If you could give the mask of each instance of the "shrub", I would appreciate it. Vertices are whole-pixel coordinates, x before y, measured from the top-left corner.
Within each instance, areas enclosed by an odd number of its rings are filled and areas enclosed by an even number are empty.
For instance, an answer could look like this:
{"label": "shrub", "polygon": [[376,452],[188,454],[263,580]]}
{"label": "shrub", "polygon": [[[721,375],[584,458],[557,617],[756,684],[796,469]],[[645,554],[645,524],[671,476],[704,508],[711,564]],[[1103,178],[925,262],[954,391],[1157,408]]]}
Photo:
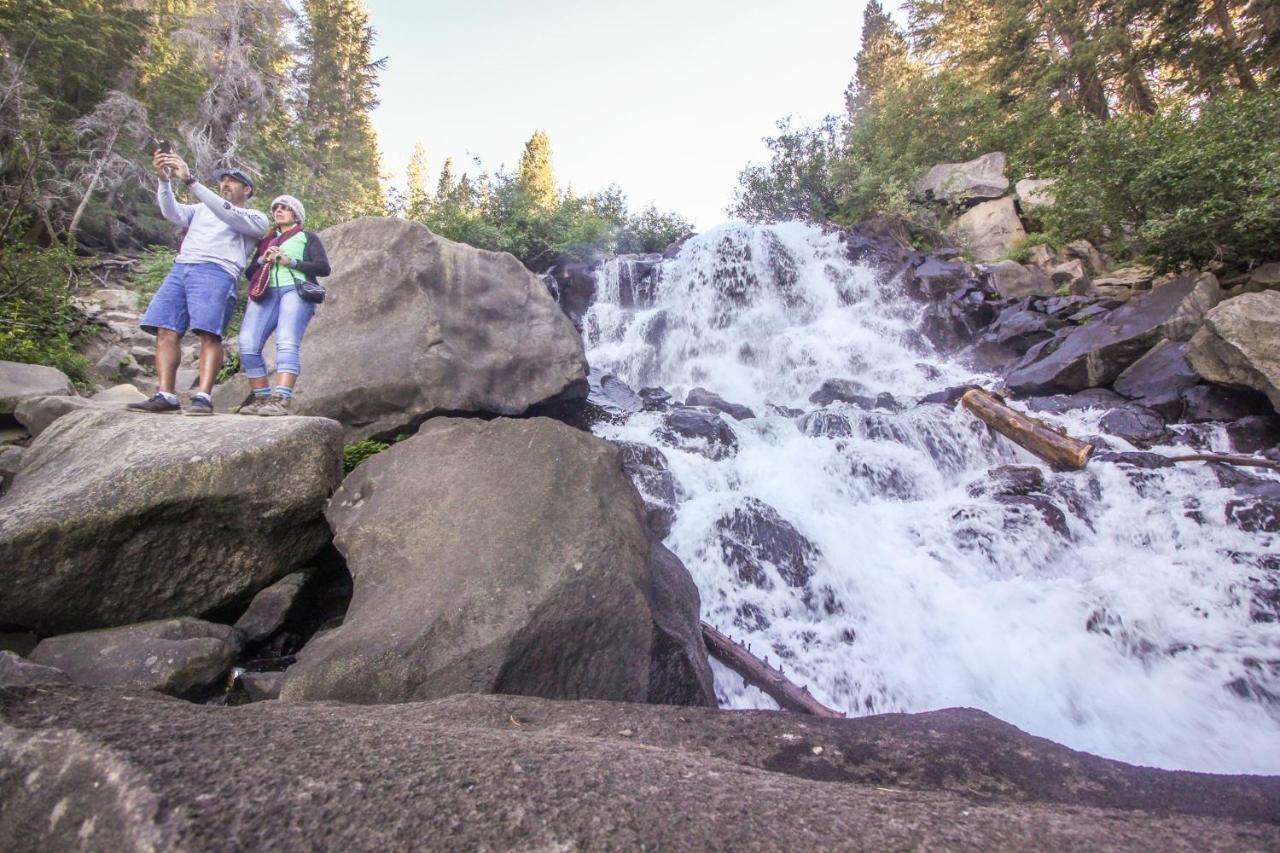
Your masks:
{"label": "shrub", "polygon": [[366,460],[388,448],[390,444],[375,440],[367,439],[345,445],[343,451],[343,465],[344,473],[348,474]]}
{"label": "shrub", "polygon": [[131,282],[137,294],[138,305],[145,306],[159,288],[172,267],[177,252],[165,246],[151,246],[142,255],[137,269],[131,277]]}
{"label": "shrub", "polygon": [[76,315],[71,306],[71,298],[78,289],[82,263],[71,251],[59,246],[44,249],[23,245],[10,244],[0,247],[0,359],[50,366],[61,370],[81,388],[89,382],[89,362],[73,347],[72,336],[76,329]]}

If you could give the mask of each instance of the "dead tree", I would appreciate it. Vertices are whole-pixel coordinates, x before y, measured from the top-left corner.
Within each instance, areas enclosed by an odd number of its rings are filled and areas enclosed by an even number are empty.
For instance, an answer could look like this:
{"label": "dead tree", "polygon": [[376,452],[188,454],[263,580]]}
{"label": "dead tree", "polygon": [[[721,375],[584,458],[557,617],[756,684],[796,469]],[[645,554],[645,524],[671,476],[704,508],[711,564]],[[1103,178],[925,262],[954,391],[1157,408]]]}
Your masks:
{"label": "dead tree", "polygon": [[743,646],[704,622],[702,628],[705,643],[710,654],[775,700],[782,709],[827,718],[843,718],[844,714],[829,708],[819,702],[803,688],[786,678],[780,669],[775,669],[751,653]]}

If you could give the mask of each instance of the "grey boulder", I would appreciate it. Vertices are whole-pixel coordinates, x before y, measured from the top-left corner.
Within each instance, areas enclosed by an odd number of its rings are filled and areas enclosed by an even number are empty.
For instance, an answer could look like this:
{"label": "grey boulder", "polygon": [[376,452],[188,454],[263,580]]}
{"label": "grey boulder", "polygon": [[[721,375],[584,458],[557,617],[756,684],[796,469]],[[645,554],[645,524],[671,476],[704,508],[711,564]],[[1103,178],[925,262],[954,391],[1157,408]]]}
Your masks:
{"label": "grey boulder", "polygon": [[244,633],[246,643],[256,643],[268,638],[283,626],[308,577],[307,572],[294,572],[257,593],[244,613],[235,623],[235,627]]}
{"label": "grey boulder", "polygon": [[1049,276],[1036,266],[1025,266],[1012,260],[1002,260],[982,267],[993,287],[1002,298],[1018,298],[1035,295],[1052,295],[1057,287]]}
{"label": "grey boulder", "polygon": [[992,152],[963,163],[945,163],[935,165],[914,187],[916,194],[923,197],[953,204],[960,204],[975,200],[999,198],[1009,189],[1009,180],[1004,174],[1006,159],[1002,152]]}
{"label": "grey boulder", "polygon": [[88,408],[116,411],[123,411],[129,403],[145,401],[147,397],[132,385],[122,384],[102,391],[89,398],[74,396],[48,396],[28,398],[19,403],[14,415],[32,436],[37,436],[58,418],[70,412]]}
{"label": "grey boulder", "polygon": [[435,418],[415,436],[366,461],[345,480],[326,512],[354,580],[354,594],[344,624],[311,640],[288,671],[281,698],[386,703],[472,692],[514,693],[566,699],[596,698],[677,704],[714,704],[711,677],[701,636],[698,593],[684,567],[646,528],[644,503],[623,470],[619,450],[609,443],[546,418],[482,420]]}
{"label": "grey boulder", "polygon": [[1105,315],[1094,319],[1065,336],[1029,351],[1024,359],[1014,366],[1006,380],[1007,388],[1019,394],[1038,394],[1057,391],[1075,391],[1109,384],[1141,356],[1162,340],[1186,341],[1195,332],[1207,312],[1218,302],[1220,291],[1216,278],[1210,273],[1184,276],[1136,299]]}
{"label": "grey boulder", "polygon": [[1038,208],[1053,207],[1056,201],[1055,193],[1053,187],[1057,183],[1056,179],[1024,179],[1017,182],[1015,186],[1015,193],[1023,210],[1028,212]]}
{"label": "grey boulder", "polygon": [[1200,379],[1185,358],[1189,343],[1164,340],[1157,344],[1122,372],[1113,383],[1115,391],[1161,413],[1167,419],[1176,420],[1181,417],[1185,406],[1181,393],[1199,384]]}
{"label": "grey boulder", "polygon": [[228,672],[243,644],[243,636],[235,628],[191,618],[178,618],[115,628],[60,635],[42,640],[29,657],[32,662],[61,670],[74,682],[85,686],[151,689],[175,695],[188,695],[217,684]]}
{"label": "grey boulder", "polygon": [[1248,294],[1226,301],[1208,313],[1203,326],[1192,339],[1187,356],[1192,368],[1202,377],[1211,382],[1253,389],[1266,395],[1276,410],[1280,413],[1280,290]]}
{"label": "grey boulder", "polygon": [[325,282],[328,294],[307,331],[303,359],[322,368],[304,374],[295,411],[332,418],[344,424],[348,438],[388,436],[421,422],[428,414],[455,411],[519,415],[535,404],[554,398],[586,393],[587,367],[581,337],[544,285],[512,255],[481,250],[438,237],[420,224],[397,219],[361,218],[326,230],[322,235],[334,272]]}
{"label": "grey boulder", "polygon": [[32,686],[46,684],[67,684],[71,681],[64,672],[57,668],[35,663],[11,651],[0,651],[0,688]]}
{"label": "grey boulder", "polygon": [[979,204],[967,211],[954,222],[948,234],[968,248],[973,259],[978,263],[994,262],[1005,258],[1026,240],[1026,233],[1011,198],[1001,198]]}
{"label": "grey boulder", "polygon": [[12,414],[22,400],[33,397],[40,397],[53,395],[64,396],[72,395],[74,391],[69,378],[59,370],[51,367],[8,361],[0,361],[0,415]]}
{"label": "grey boulder", "polygon": [[240,601],[306,563],[330,538],[321,510],[341,476],[341,426],[320,418],[172,417],[88,409],[62,416],[30,445],[17,476],[0,502],[0,624],[20,625],[47,635],[206,612]]}

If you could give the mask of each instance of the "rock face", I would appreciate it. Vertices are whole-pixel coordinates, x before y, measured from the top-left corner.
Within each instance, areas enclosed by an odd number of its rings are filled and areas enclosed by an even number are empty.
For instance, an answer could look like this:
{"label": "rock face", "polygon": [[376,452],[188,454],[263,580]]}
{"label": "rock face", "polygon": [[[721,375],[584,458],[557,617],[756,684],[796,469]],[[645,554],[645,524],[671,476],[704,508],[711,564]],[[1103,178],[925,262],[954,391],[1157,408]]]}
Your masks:
{"label": "rock face", "polygon": [[10,651],[0,651],[0,688],[11,687],[20,687],[50,684],[67,684],[71,681],[64,672],[55,668],[35,663]]}
{"label": "rock face", "polygon": [[1037,267],[1023,265],[1011,260],[1003,260],[989,265],[984,269],[996,291],[1004,298],[1019,298],[1032,295],[1052,295],[1057,287],[1049,276]]}
{"label": "rock face", "polygon": [[[269,702],[233,708],[200,707],[163,697],[71,688],[30,688],[0,693],[0,832],[7,838],[38,838],[44,849],[79,849],[88,824],[97,849],[215,850],[416,849],[440,838],[459,849],[760,849],[796,837],[815,849],[1140,849],[1144,850],[1275,849],[1280,843],[1280,779],[1170,772],[1136,767],[1066,749],[970,709],[820,721],[774,712],[673,708],[602,702],[556,702],[512,696],[460,696],[387,708]],[[359,792],[359,805],[340,804],[344,792]]]}
{"label": "rock face", "polygon": [[146,400],[147,396],[131,385],[118,385],[102,391],[89,398],[74,396],[54,396],[32,397],[22,400],[15,409],[15,417],[33,436],[37,436],[58,418],[72,411],[83,409],[100,409],[120,412],[130,403]]}
{"label": "rock face", "polygon": [[12,414],[23,399],[54,395],[65,396],[74,394],[70,379],[64,374],[55,368],[9,361],[0,361],[0,415]]}
{"label": "rock face", "polygon": [[926,198],[957,204],[983,199],[994,199],[1004,195],[1010,184],[1004,173],[1006,158],[1002,152],[993,152],[964,163],[948,163],[935,165],[915,186],[916,193]]}
{"label": "rock face", "polygon": [[1069,334],[1032,350],[1009,374],[1006,385],[1016,393],[1035,394],[1056,391],[1073,391],[1108,384],[1160,340],[1187,340],[1195,331],[1209,309],[1216,305],[1219,295],[1218,281],[1210,274],[1185,276],[1130,302],[1100,319],[1086,323]]}
{"label": "rock face", "polygon": [[243,632],[246,643],[255,643],[266,639],[282,627],[307,579],[307,572],[296,572],[288,575],[255,595],[246,611],[235,623],[235,627]]}
{"label": "rock face", "polygon": [[330,537],[321,509],[341,476],[341,428],[334,422],[317,418],[191,418],[86,410],[62,416],[30,445],[18,474],[0,504],[0,624],[20,625],[46,635],[205,612],[240,600],[304,564]]}
{"label": "rock face", "polygon": [[1026,233],[1011,198],[1001,198],[979,204],[960,216],[953,225],[950,234],[968,248],[974,260],[981,263],[1001,260],[1026,239]]}
{"label": "rock face", "polygon": [[214,685],[228,672],[243,643],[243,635],[235,628],[191,618],[179,618],[109,629],[61,635],[42,640],[30,656],[31,662],[61,670],[74,682],[86,686],[152,689],[176,695],[185,695]]}
{"label": "rock face", "polygon": [[1126,369],[1115,381],[1113,386],[1117,392],[1157,411],[1170,420],[1181,418],[1184,406],[1181,394],[1199,383],[1199,377],[1194,373],[1186,359],[1187,342],[1161,341]]}
{"label": "rock face", "polygon": [[314,638],[287,673],[283,699],[325,698],[364,703],[399,702],[463,692],[515,693],[558,698],[597,698],[680,704],[713,704],[714,697],[700,629],[698,594],[684,567],[647,531],[644,504],[624,473],[616,446],[546,418],[483,421],[435,418],[415,436],[370,459],[349,476],[331,502],[327,513],[354,580],[354,595],[343,626]]}
{"label": "rock face", "polygon": [[[420,224],[391,219],[363,218],[327,230],[322,236],[334,270],[326,282],[328,296],[309,327],[303,349],[304,372],[296,405],[297,413],[335,418],[345,426],[348,439],[392,434],[434,412],[463,411],[518,415],[533,405],[566,393],[585,395],[587,367],[581,338],[542,282],[509,254],[488,252],[437,237]],[[306,371],[306,363],[323,367]]]}
{"label": "rock face", "polygon": [[1212,382],[1255,389],[1266,395],[1276,409],[1280,412],[1280,292],[1269,291],[1244,295],[1223,303],[1208,313],[1204,325],[1192,339],[1187,356],[1191,365],[1200,376]]}

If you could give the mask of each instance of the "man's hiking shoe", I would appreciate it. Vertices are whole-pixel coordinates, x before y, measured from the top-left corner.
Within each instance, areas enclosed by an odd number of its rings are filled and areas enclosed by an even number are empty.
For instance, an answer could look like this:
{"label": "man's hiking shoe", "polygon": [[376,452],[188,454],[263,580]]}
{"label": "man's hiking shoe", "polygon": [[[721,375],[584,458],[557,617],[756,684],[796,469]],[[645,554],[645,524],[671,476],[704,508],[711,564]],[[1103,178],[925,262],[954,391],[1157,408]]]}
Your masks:
{"label": "man's hiking shoe", "polygon": [[189,402],[182,413],[187,416],[209,416],[215,413],[212,404],[209,399],[201,396],[195,396]]}
{"label": "man's hiking shoe", "polygon": [[161,394],[157,393],[149,399],[145,401],[127,404],[126,409],[130,411],[161,414],[170,414],[179,412],[181,408],[178,402],[168,402]]}
{"label": "man's hiking shoe", "polygon": [[275,416],[285,416],[290,414],[289,410],[291,402],[291,398],[283,397],[279,395],[273,395],[270,400],[261,404],[256,413],[260,416],[268,417]]}

